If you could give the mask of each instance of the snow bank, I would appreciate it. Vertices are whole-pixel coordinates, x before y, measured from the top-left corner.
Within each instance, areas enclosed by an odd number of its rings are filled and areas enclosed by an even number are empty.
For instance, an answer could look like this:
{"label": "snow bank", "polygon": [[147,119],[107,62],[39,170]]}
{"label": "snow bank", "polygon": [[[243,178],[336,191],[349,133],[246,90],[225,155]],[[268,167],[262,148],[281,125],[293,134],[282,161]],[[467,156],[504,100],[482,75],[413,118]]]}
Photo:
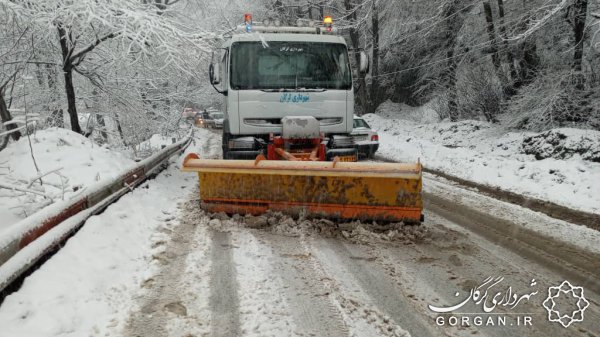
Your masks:
{"label": "snow bank", "polygon": [[0,189],[0,233],[11,225],[49,204],[51,199],[56,200],[67,199],[77,193],[82,189],[95,183],[107,181],[115,178],[136,163],[122,154],[97,145],[81,135],[62,128],[52,128],[36,132],[31,138],[31,146],[35,160],[41,173],[46,173],[54,170],[58,172],[42,177],[42,183],[36,181],[29,187],[31,180],[39,176],[33,161],[31,149],[27,137],[23,137],[17,142],[12,143],[0,153],[0,183],[15,185],[39,192],[49,197],[49,199],[29,193],[17,193],[11,190]]}
{"label": "snow bank", "polygon": [[[38,259],[41,255],[59,241],[63,237],[85,221],[88,216],[80,217],[81,214],[96,214],[94,209],[101,210],[114,201],[153,174],[158,172],[163,163],[178,151],[186,147],[191,139],[189,137],[145,159],[113,180],[93,184],[84,190],[82,194],[71,200],[60,201],[41,210],[4,230],[0,235],[0,263],[5,263],[0,266],[0,290]],[[80,220],[71,222],[72,217]],[[26,245],[25,249],[21,249],[23,245]]]}
{"label": "snow bank", "polygon": [[432,107],[433,101],[419,107],[413,107],[403,103],[395,103],[390,100],[387,100],[376,109],[376,114],[390,118],[390,117],[399,118],[418,123],[434,123],[439,121],[439,116]]}
{"label": "snow bank", "polygon": [[523,149],[526,154],[532,154],[539,160],[548,158],[569,159],[577,155],[581,156],[582,159],[600,163],[600,131],[574,129],[568,128],[555,129],[536,135],[525,138],[523,142]]}
{"label": "snow bank", "polygon": [[[139,296],[143,286],[157,270],[157,254],[165,245],[159,245],[161,231],[173,229],[180,214],[179,204],[186,200],[197,185],[194,175],[180,171],[180,165],[171,165],[165,173],[159,175],[154,180],[124,196],[117,202],[108,207],[102,214],[91,217],[75,236],[68,240],[64,247],[25,280],[20,290],[8,296],[0,308],[1,335],[14,336],[121,336],[131,311],[136,307],[135,296]],[[180,164],[183,156],[174,156],[172,160]],[[200,148],[189,147],[187,153],[196,151]],[[201,138],[209,135],[201,132]]]}
{"label": "snow bank", "polygon": [[[479,121],[443,122],[423,124],[405,118],[401,111],[394,114],[389,111],[383,116],[371,114],[364,116],[371,126],[379,132],[381,145],[379,151],[384,157],[400,161],[415,161],[419,158],[426,167],[442,171],[460,178],[549,201],[572,208],[594,213],[600,213],[600,164],[587,160],[581,154],[581,148],[595,143],[585,139],[595,139],[597,132],[585,130],[564,129],[554,130],[546,137],[529,132],[510,132],[498,126]],[[570,135],[563,140],[559,135],[560,142],[553,146],[552,134]],[[589,152],[591,159],[593,152]]]}
{"label": "snow bank", "polygon": [[151,258],[149,250],[153,233],[176,212],[177,199],[186,195],[179,185],[186,185],[161,176],[147,188],[137,189],[122,198],[100,215],[90,218],[82,229],[57,254],[26,280],[19,292],[7,297],[0,309],[0,324],[7,335],[16,336],[50,336],[66,334],[73,336],[100,336],[123,327],[127,313],[132,309],[132,296],[140,286],[142,276],[146,271]]}

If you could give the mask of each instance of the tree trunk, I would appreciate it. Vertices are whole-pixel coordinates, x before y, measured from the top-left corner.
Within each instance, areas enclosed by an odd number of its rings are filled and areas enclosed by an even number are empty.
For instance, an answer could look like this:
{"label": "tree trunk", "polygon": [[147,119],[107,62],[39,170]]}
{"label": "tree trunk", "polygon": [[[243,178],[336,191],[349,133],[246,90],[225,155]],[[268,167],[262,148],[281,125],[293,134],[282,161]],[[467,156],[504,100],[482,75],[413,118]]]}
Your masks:
{"label": "tree trunk", "polygon": [[[528,85],[534,81],[537,75],[541,61],[539,56],[537,53],[537,46],[536,41],[533,36],[525,38],[519,45],[518,65],[518,76],[513,85],[515,89]],[[519,30],[526,31],[530,24],[530,16],[525,16],[524,20],[520,24]],[[523,11],[527,11],[528,9],[527,5],[529,0],[522,0],[523,7]]]}
{"label": "tree trunk", "polygon": [[65,91],[67,99],[67,103],[68,107],[67,111],[70,119],[72,131],[83,134],[82,130],[79,124],[76,106],[76,98],[73,83],[73,65],[70,58],[72,52],[69,47],[67,39],[69,38],[65,29],[60,24],[57,28],[58,30],[63,60],[63,70],[65,85]]}
{"label": "tree trunk", "polygon": [[[8,146],[9,136],[7,135],[5,136],[0,136],[0,151],[1,151],[6,148],[7,144]],[[0,130],[2,130],[1,128]]]}
{"label": "tree trunk", "polygon": [[573,31],[575,39],[574,54],[574,60],[572,68],[576,79],[576,88],[579,90],[584,90],[585,83],[585,79],[582,73],[582,64],[584,47],[585,27],[587,15],[588,0],[574,0],[574,4],[573,9],[574,13],[573,27]]}
{"label": "tree trunk", "polygon": [[[359,71],[357,71],[358,76],[357,81],[357,87],[355,92],[355,96],[356,106],[361,110],[356,112],[359,115],[367,111],[367,102],[366,81],[364,75]],[[360,37],[357,29],[358,28],[354,26],[350,28],[349,32],[352,49],[355,59],[355,63],[359,69],[360,65]],[[354,24],[356,24],[356,13],[350,0],[344,0],[345,10],[353,13],[349,16],[349,20]]]}
{"label": "tree trunk", "polygon": [[[3,86],[0,90],[0,113],[1,123],[5,123],[13,120],[9,110],[4,97],[5,89]],[[15,141],[19,140],[21,136],[20,131],[13,131],[10,135]],[[7,131],[13,130],[17,128],[17,126],[13,124],[9,124],[5,126]],[[4,138],[7,143],[8,136]]]}
{"label": "tree trunk", "polygon": [[588,0],[574,0],[573,11],[573,30],[575,41],[573,61],[572,70],[574,83],[579,95],[579,101],[571,108],[571,112],[565,120],[575,122],[585,122],[593,111],[593,109],[590,105],[589,97],[590,93],[585,93],[586,79],[584,75],[582,66],[584,50],[585,28],[587,18]]}
{"label": "tree trunk", "polygon": [[505,9],[503,0],[497,0],[499,15],[499,28],[501,36],[503,39],[503,44],[504,52],[506,60],[509,65],[511,82],[513,86],[512,90],[514,91],[514,83],[517,79],[518,75],[516,71],[515,64],[514,55],[510,48],[508,41],[505,40],[507,36],[506,31],[505,22],[504,17],[505,19]]}
{"label": "tree trunk", "polygon": [[377,3],[377,0],[372,0],[372,34],[373,42],[372,65],[372,70],[371,75],[372,79],[370,95],[370,101],[369,112],[373,114],[376,110],[379,102],[379,67],[379,14]]}
{"label": "tree trunk", "polygon": [[69,115],[71,126],[71,130],[77,133],[84,134],[79,124],[78,116],[76,108],[76,102],[72,76],[72,68],[63,69],[64,73],[65,87],[68,107],[67,111]]}
{"label": "tree trunk", "polygon": [[114,120],[116,124],[117,130],[122,141],[124,147],[127,147],[127,143],[125,138],[120,122],[119,117],[115,112],[114,116]]}
{"label": "tree trunk", "polygon": [[457,80],[456,77],[457,63],[454,57],[454,49],[448,49],[447,54],[448,62],[447,60],[448,75],[446,87],[448,100],[447,104],[448,108],[448,113],[451,121],[455,122],[458,121],[459,114],[458,114],[457,91],[456,84]]}
{"label": "tree trunk", "polygon": [[[458,65],[454,54],[457,37],[460,26],[456,15],[457,7],[457,0],[449,0],[445,5],[443,9],[442,15],[444,19],[445,25],[446,58],[447,60],[446,64],[447,68],[446,73],[444,74],[447,93],[447,102],[448,114],[451,121],[457,121],[459,116],[458,110],[457,93],[456,85],[457,81],[456,74]],[[454,19],[450,17],[454,15]]]}
{"label": "tree trunk", "polygon": [[498,52],[498,48],[492,11],[490,3],[488,1],[484,1],[483,4],[485,16],[486,24],[487,22],[486,28],[491,47],[490,51],[494,68],[497,76],[505,93],[507,87],[506,83],[507,81],[502,69],[502,66],[499,53]]}

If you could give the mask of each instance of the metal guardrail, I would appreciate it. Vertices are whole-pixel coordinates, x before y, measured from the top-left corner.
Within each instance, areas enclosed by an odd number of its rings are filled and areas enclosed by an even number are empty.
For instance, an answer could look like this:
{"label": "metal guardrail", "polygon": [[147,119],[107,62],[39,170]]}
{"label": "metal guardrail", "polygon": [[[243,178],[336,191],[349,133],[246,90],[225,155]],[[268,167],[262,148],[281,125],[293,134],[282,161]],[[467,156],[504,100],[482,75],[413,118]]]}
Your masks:
{"label": "metal guardrail", "polygon": [[104,209],[137,186],[163,169],[168,159],[176,153],[184,151],[193,139],[191,132],[185,139],[166,147],[159,152],[141,161],[134,167],[116,179],[92,186],[85,195],[75,197],[71,199],[53,204],[24,219],[7,229],[0,238],[0,293],[14,281],[22,275],[45,255],[61,243],[84,224],[90,216],[101,213]]}

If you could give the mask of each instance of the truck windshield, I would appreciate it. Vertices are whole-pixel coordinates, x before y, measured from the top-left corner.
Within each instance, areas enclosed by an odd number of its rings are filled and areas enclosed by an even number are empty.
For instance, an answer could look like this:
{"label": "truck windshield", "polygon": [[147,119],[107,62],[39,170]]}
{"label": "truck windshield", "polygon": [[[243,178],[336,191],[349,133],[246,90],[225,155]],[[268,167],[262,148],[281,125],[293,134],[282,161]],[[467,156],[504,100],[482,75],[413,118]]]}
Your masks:
{"label": "truck windshield", "polygon": [[351,86],[351,78],[346,47],[342,44],[330,43],[296,42],[283,42],[269,41],[268,43],[256,42],[238,42],[233,44],[231,50],[231,85],[234,90],[263,89],[332,89],[349,90]]}

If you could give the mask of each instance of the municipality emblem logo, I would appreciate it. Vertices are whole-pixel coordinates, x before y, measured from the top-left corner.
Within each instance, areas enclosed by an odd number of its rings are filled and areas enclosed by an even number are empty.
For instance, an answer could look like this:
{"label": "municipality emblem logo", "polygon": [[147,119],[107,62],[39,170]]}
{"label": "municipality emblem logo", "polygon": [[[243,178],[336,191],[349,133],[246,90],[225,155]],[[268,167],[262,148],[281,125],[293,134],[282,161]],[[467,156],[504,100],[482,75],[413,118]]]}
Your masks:
{"label": "municipality emblem logo", "polygon": [[[584,292],[583,288],[574,286],[565,280],[558,286],[549,287],[548,292],[548,296],[542,304],[548,313],[548,321],[553,322],[560,323],[563,327],[567,328],[574,322],[581,322],[584,318],[584,312],[589,305],[589,303],[584,296]],[[556,301],[560,299],[561,301],[570,301],[571,303],[575,302],[577,309],[567,314],[560,313],[560,308]]]}

